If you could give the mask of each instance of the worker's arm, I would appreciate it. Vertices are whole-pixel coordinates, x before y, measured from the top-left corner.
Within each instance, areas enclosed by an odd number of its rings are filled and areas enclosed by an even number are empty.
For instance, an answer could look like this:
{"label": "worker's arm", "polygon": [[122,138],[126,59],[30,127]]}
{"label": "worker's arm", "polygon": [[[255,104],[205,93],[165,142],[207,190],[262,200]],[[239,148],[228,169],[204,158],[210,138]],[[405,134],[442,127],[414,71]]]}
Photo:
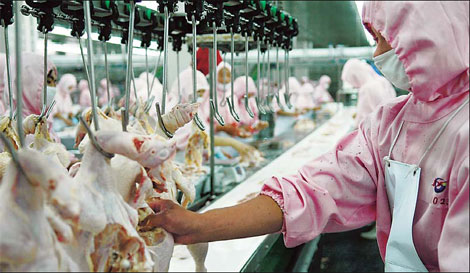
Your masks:
{"label": "worker's arm", "polygon": [[156,227],[161,227],[174,235],[175,242],[182,244],[190,244],[248,237],[277,232],[281,230],[283,219],[282,212],[278,205],[269,197],[262,194],[255,198],[235,206],[219,209],[211,210],[201,214],[189,211],[169,200],[157,200],[150,203],[150,205],[157,214],[148,216],[142,223],[150,229]]}

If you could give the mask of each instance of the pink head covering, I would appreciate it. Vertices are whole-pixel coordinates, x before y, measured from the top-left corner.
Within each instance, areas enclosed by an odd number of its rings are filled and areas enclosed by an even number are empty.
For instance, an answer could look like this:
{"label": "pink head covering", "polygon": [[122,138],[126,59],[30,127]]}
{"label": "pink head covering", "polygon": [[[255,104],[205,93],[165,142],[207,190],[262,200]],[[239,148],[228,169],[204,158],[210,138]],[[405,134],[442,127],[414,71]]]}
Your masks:
{"label": "pink head covering", "polygon": [[71,74],[64,74],[60,79],[57,85],[57,92],[55,96],[56,104],[55,108],[52,112],[57,113],[66,114],[71,112],[72,106],[73,104],[71,98],[70,93],[73,92],[77,85],[77,81],[75,76]]}
{"label": "pink head covering", "polygon": [[[31,53],[23,53],[22,58],[22,85],[23,89],[22,93],[23,101],[23,116],[25,117],[31,114],[40,114],[42,109],[42,95],[44,76],[44,60],[43,56]],[[12,73],[16,70],[16,61],[12,58],[10,63],[11,79],[12,80],[11,84],[12,90],[16,90],[16,73]],[[47,66],[47,72],[53,71],[57,72],[55,65],[48,59]],[[5,84],[5,96],[8,97],[8,86]],[[14,104],[16,107],[16,92],[13,92]],[[3,77],[6,79],[6,69]]]}
{"label": "pink head covering", "polygon": [[316,105],[314,101],[313,96],[315,88],[313,86],[309,81],[305,81],[305,82],[301,87],[300,91],[293,102],[296,108],[301,109],[311,109],[315,107]]}
{"label": "pink head covering", "polygon": [[371,66],[364,62],[357,59],[350,59],[344,65],[342,73],[342,80],[350,84],[355,88],[359,89],[357,108],[357,118],[356,120],[357,124],[380,105],[385,102],[397,96],[395,90],[391,84],[383,77],[379,75],[373,70]]}
{"label": "pink head covering", "polygon": [[[370,24],[382,35],[395,51],[403,65],[410,81],[411,89],[417,99],[423,101],[432,101],[440,97],[444,97],[459,93],[469,91],[469,30],[468,1],[457,4],[453,2],[403,2],[398,5],[394,2],[378,2],[366,2],[363,11],[363,17],[364,25],[370,30]],[[418,26],[419,31],[408,31]],[[448,15],[452,13],[452,18]]]}
{"label": "pink head covering", "polygon": [[315,89],[314,96],[314,101],[316,105],[321,104],[327,102],[332,102],[334,101],[329,92],[328,93],[328,88],[331,82],[331,78],[330,77],[326,75],[322,75],[319,80],[318,84]]}
{"label": "pink head covering", "polygon": [[[223,61],[217,65],[216,74],[217,81],[216,82],[216,88],[219,93],[218,95],[223,94],[224,90],[225,92],[229,92],[230,90],[230,82],[226,83],[228,84],[223,84],[219,82],[219,72],[224,68],[226,68],[231,74],[232,72],[232,70],[231,65]],[[220,99],[220,96],[217,98]]]}

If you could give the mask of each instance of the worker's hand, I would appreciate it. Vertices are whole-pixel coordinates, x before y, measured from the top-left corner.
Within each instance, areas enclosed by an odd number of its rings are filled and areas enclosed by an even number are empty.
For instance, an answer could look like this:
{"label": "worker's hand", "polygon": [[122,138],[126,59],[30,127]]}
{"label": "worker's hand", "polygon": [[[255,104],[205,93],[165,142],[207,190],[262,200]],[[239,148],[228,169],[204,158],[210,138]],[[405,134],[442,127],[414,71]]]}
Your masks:
{"label": "worker's hand", "polygon": [[198,243],[197,236],[202,229],[200,228],[203,224],[200,214],[187,210],[170,200],[155,199],[148,204],[155,213],[146,217],[139,225],[142,226],[141,231],[148,231],[157,228],[162,228],[168,232],[173,234],[175,243],[182,244],[191,244]]}

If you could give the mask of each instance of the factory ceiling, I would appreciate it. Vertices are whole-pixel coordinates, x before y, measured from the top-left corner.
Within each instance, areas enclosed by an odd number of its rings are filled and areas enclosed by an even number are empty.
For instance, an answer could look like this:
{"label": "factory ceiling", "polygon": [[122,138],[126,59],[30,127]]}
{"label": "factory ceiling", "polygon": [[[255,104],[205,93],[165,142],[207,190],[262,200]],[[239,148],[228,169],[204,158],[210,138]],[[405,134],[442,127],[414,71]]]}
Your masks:
{"label": "factory ceiling", "polygon": [[354,1],[278,1],[281,8],[298,18],[299,28],[299,35],[297,39],[300,44],[307,45],[314,48],[324,48],[330,45],[335,46],[339,44],[350,47],[369,46],[362,26],[361,19]]}

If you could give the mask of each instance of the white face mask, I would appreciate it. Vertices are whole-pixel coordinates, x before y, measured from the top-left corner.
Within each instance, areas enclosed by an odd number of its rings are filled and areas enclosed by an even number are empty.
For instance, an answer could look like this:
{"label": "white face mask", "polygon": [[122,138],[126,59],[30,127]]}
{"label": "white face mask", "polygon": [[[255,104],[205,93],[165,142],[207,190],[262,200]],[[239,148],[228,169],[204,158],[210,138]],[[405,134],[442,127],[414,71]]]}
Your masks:
{"label": "white face mask", "polygon": [[57,88],[55,87],[53,87],[47,86],[47,105],[50,105],[54,99],[57,92]]}
{"label": "white face mask", "polygon": [[395,53],[394,48],[384,53],[373,58],[375,64],[384,76],[387,79],[396,87],[405,90],[410,90],[410,85],[409,80],[405,72],[404,66]]}

